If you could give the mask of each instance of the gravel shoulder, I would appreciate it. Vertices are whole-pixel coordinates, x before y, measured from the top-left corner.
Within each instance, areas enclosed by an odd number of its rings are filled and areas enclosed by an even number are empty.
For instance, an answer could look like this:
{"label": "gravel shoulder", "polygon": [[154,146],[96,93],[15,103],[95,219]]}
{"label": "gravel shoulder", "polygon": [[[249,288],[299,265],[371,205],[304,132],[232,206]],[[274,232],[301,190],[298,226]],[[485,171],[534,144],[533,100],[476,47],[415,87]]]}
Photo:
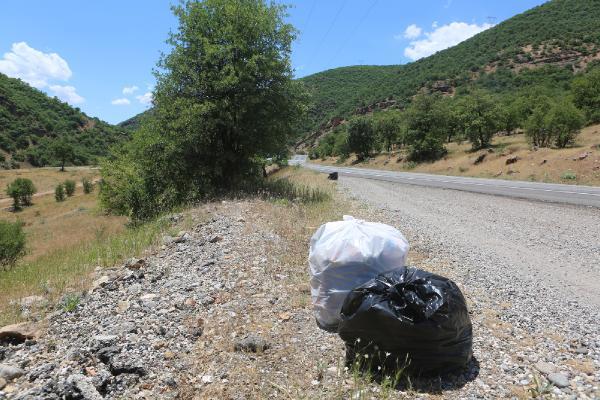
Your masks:
{"label": "gravel shoulder", "polygon": [[[598,268],[598,241],[584,238],[597,233],[598,217],[589,210],[528,203],[458,192],[410,187],[343,177],[337,185],[340,194],[334,203],[310,208],[291,202],[249,200],[207,204],[190,211],[195,226],[173,238],[165,237],[163,246],[152,251],[146,257],[115,268],[96,270],[93,287],[71,307],[59,307],[46,318],[47,333],[38,339],[0,345],[0,399],[170,399],[350,398],[355,399],[390,398],[454,399],[459,398],[529,398],[528,389],[537,388],[549,396],[559,398],[600,398],[600,343],[597,306],[591,304],[593,285],[583,279],[553,283],[564,269],[577,265],[591,280]],[[410,264],[453,278],[467,297],[474,328],[474,361],[467,370],[441,378],[407,381],[397,389],[386,388],[345,369],[343,343],[337,335],[318,330],[312,313],[306,259],[309,238],[323,220],[340,218],[342,214],[392,224],[403,231],[411,243]],[[580,284],[590,288],[576,297],[564,293],[577,293]],[[554,259],[556,272],[542,267]],[[533,255],[539,251],[547,258],[537,262]],[[539,220],[546,221],[542,228],[530,227]],[[511,247],[523,253],[518,257],[511,255]],[[527,253],[527,242],[538,246]],[[555,386],[544,386],[547,379],[553,380]]]}
{"label": "gravel shoulder", "polygon": [[413,248],[428,255],[425,264],[428,268],[455,280],[469,299],[474,325],[475,346],[474,351],[482,369],[476,384],[500,397],[515,395],[530,386],[535,375],[565,378],[568,382],[565,388],[554,387],[549,389],[553,396],[571,398],[600,398],[600,334],[598,329],[600,297],[600,213],[597,209],[524,201],[457,191],[426,188],[362,179],[343,177],[339,184],[348,195],[380,211],[380,218],[400,229],[408,238]]}

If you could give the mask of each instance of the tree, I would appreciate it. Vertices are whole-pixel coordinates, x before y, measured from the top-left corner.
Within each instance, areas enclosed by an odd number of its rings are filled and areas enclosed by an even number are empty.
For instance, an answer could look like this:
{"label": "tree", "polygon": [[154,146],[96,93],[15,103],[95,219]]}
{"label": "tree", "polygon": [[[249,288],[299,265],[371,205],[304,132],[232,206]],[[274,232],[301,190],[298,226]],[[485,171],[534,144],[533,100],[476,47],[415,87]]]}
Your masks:
{"label": "tree", "polygon": [[585,112],[586,118],[588,123],[600,123],[600,67],[596,67],[585,74],[574,79],[572,86],[572,90],[575,105],[580,108]]}
{"label": "tree", "polygon": [[65,172],[65,166],[66,162],[72,162],[75,157],[75,154],[73,146],[63,138],[52,141],[50,145],[52,154],[59,160],[61,164],[61,171]]}
{"label": "tree", "polygon": [[560,148],[564,148],[568,145],[573,143],[575,137],[580,131],[583,125],[584,118],[580,111],[575,107],[571,101],[562,99],[564,100],[557,101],[548,111],[544,119],[544,123],[551,136],[554,140],[555,145]]}
{"label": "tree", "polygon": [[157,83],[153,96],[154,110],[135,134],[131,142],[112,160],[104,164],[102,171],[104,182],[101,193],[101,199],[105,207],[116,212],[125,212],[136,218],[146,218],[179,204],[199,199],[217,191],[232,189],[239,183],[259,176],[262,169],[255,160],[283,153],[298,119],[305,110],[305,95],[300,83],[293,80],[290,57],[292,43],[296,34],[294,28],[284,21],[286,7],[263,0],[218,0],[190,1],[172,7],[180,25],[167,42],[173,47],[171,53],[162,57],[156,73]]}
{"label": "tree", "polygon": [[13,210],[20,210],[22,206],[28,206],[32,204],[32,198],[37,190],[31,180],[26,178],[16,178],[12,183],[7,186],[7,195],[13,198]]}
{"label": "tree", "polygon": [[440,99],[439,95],[420,95],[415,97],[405,113],[406,127],[405,138],[406,144],[410,146],[409,155],[409,159],[415,161],[431,161],[439,159],[447,153],[444,143],[445,133],[444,114],[440,105]]}
{"label": "tree", "polygon": [[23,256],[25,252],[26,238],[22,228],[22,224],[19,222],[12,223],[5,221],[0,221],[0,268],[7,268],[15,264],[18,259]]}
{"label": "tree", "polygon": [[491,96],[486,93],[476,91],[468,95],[463,97],[459,104],[459,111],[461,124],[466,136],[472,144],[473,151],[483,148],[488,147],[494,134],[498,129],[499,114]]}
{"label": "tree", "polygon": [[358,161],[363,160],[369,156],[375,144],[375,137],[372,124],[371,119],[364,117],[360,117],[353,119],[349,122],[348,133],[348,147],[350,151],[356,153]]}
{"label": "tree", "polygon": [[378,139],[382,144],[387,152],[390,152],[393,144],[397,141],[400,131],[402,122],[400,117],[397,113],[387,112],[379,119],[374,123],[374,130],[376,135]]}

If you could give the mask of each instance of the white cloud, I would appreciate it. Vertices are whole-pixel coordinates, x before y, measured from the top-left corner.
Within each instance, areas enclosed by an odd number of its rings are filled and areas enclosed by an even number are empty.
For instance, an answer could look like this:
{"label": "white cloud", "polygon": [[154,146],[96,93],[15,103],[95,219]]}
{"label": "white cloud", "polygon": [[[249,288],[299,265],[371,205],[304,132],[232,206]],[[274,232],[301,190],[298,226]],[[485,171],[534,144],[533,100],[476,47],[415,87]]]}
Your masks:
{"label": "white cloud", "polygon": [[137,91],[140,88],[134,85],[133,86],[125,87],[123,88],[122,93],[125,95],[130,95]]}
{"label": "white cloud", "polygon": [[146,92],[145,94],[136,96],[136,98],[141,104],[148,105],[152,103],[153,97],[151,92]]}
{"label": "white cloud", "polygon": [[406,28],[404,32],[403,37],[409,39],[414,39],[422,35],[422,29],[415,24],[411,24]]}
{"label": "white cloud", "polygon": [[0,72],[15,78],[19,78],[37,88],[43,88],[48,86],[48,80],[57,80],[66,81],[71,77],[72,73],[66,61],[55,53],[44,53],[38,50],[31,48],[26,42],[12,43],[11,52],[6,52],[0,62]]}
{"label": "white cloud", "polygon": [[72,86],[50,85],[49,89],[60,99],[71,104],[79,104],[84,102],[85,100],[83,97],[76,93],[76,89]]}
{"label": "white cloud", "polygon": [[126,98],[117,98],[119,99],[112,100],[111,103],[113,105],[128,105],[130,104],[130,100]]}
{"label": "white cloud", "polygon": [[425,32],[426,38],[421,40],[413,41],[410,44],[404,51],[404,55],[412,60],[416,60],[430,55],[447,48],[455,45],[493,26],[493,24],[485,23],[481,25],[474,24],[470,24],[463,22],[453,22],[449,24],[437,27],[431,32]]}

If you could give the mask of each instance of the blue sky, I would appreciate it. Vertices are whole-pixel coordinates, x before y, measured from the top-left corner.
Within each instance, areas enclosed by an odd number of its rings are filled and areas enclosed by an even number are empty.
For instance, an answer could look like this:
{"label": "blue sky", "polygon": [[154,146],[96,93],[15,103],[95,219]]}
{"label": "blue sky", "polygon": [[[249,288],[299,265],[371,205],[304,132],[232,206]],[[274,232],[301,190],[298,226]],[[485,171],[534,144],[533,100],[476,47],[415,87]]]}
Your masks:
{"label": "blue sky", "polygon": [[[169,31],[176,29],[176,20],[169,11],[172,1],[152,0],[114,0],[92,1],[70,0],[5,0],[0,15],[0,72],[23,79],[31,84],[80,108],[88,114],[116,124],[148,108],[154,79],[152,72],[161,51],[168,51],[165,41]],[[289,19],[301,32],[293,50],[293,65],[298,77],[336,67],[360,64],[379,65],[407,63],[454,44],[492,25],[544,2],[540,0],[423,0],[416,2],[405,0],[277,0],[292,5]]]}

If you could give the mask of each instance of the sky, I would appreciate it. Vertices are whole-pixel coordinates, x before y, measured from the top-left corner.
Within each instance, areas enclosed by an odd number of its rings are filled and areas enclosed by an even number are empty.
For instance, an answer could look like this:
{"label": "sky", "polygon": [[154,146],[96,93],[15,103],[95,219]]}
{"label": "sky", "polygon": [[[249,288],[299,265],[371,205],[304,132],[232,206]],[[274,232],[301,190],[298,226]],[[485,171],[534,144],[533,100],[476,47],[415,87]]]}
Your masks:
{"label": "sky", "polygon": [[[139,113],[151,106],[154,78],[152,71],[162,52],[170,51],[165,42],[170,31],[177,30],[177,20],[171,13],[169,0],[112,0],[92,1],[70,0],[4,0],[0,17],[0,72],[23,80],[31,85],[80,109],[87,114],[112,123],[118,123]],[[383,65],[408,63],[458,43],[506,19],[544,2],[540,0],[419,0],[276,0],[290,5],[288,19],[300,32],[293,46],[292,63],[296,78],[336,67],[351,65]]]}

